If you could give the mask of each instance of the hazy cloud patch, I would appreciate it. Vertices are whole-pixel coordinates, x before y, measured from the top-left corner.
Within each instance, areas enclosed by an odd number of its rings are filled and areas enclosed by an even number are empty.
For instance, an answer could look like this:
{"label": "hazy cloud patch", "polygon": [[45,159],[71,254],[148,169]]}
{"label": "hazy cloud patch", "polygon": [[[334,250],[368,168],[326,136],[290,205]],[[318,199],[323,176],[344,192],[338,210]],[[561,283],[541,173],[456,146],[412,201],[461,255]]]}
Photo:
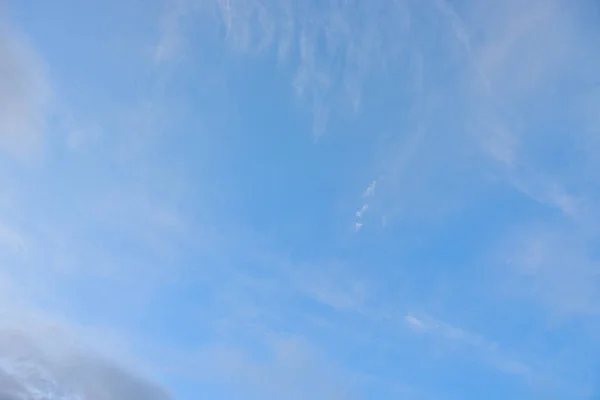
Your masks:
{"label": "hazy cloud patch", "polygon": [[52,342],[55,340],[61,342],[60,338],[52,338],[52,335],[60,335],[59,331],[47,332],[48,338],[41,342],[20,330],[4,329],[0,331],[0,399],[5,400],[157,400],[166,400],[171,397],[157,384],[144,380],[117,364],[82,350],[70,349]]}
{"label": "hazy cloud patch", "polygon": [[0,148],[16,156],[25,157],[41,145],[46,122],[47,103],[50,91],[43,64],[29,44],[22,38],[7,28],[0,28]]}

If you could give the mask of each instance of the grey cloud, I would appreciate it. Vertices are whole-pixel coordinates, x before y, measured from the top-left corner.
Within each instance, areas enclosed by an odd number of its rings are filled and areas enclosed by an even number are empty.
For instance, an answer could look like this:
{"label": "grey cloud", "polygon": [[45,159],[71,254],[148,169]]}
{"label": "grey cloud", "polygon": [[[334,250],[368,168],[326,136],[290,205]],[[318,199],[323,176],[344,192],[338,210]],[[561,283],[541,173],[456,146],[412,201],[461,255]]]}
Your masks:
{"label": "grey cloud", "polygon": [[169,396],[162,388],[137,376],[114,363],[83,351],[72,352],[59,350],[60,346],[45,346],[22,332],[13,330],[0,331],[0,400],[169,400]]}

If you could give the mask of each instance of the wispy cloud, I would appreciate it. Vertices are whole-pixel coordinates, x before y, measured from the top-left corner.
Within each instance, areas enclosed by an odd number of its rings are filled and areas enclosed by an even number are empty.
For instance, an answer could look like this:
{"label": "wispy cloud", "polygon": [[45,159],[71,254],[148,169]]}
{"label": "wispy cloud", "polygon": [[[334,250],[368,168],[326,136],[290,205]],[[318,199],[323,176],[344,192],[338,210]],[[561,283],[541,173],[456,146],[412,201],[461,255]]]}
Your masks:
{"label": "wispy cloud", "polygon": [[159,40],[155,45],[153,51],[153,58],[155,63],[160,64],[166,62],[176,62],[182,60],[185,55],[187,41],[184,28],[185,21],[189,16],[194,14],[195,9],[194,2],[187,0],[170,0],[165,2],[167,6],[160,20],[159,27]]}
{"label": "wispy cloud", "polygon": [[347,399],[356,398],[352,394],[352,387],[337,370],[336,366],[317,352],[315,348],[301,338],[281,335],[269,335],[261,339],[253,352],[231,345],[215,345],[199,350],[190,369],[196,379],[207,380],[231,387],[229,395],[236,396],[243,392],[245,395],[256,396],[263,398],[275,398],[304,399],[308,397],[316,399]]}
{"label": "wispy cloud", "polygon": [[[572,195],[564,190],[568,180],[579,180],[573,175],[565,176],[563,167],[551,173],[548,161],[542,154],[557,152],[565,156],[586,140],[589,128],[574,109],[562,106],[558,98],[567,85],[578,88],[566,94],[570,103],[578,103],[587,96],[586,84],[579,81],[589,79],[588,67],[578,63],[579,58],[595,65],[600,64],[600,58],[591,56],[594,45],[587,34],[587,28],[575,23],[575,14],[585,11],[576,7],[566,10],[560,1],[509,1],[495,7],[474,6],[463,9],[464,16],[460,18],[448,3],[441,2],[444,6],[440,8],[452,25],[458,41],[470,44],[464,48],[465,65],[469,70],[466,80],[466,90],[470,99],[471,109],[468,120],[484,151],[505,171],[507,182],[534,200],[552,204],[569,215],[575,212],[575,203],[566,199]],[[544,127],[553,124],[559,128],[568,120],[577,125],[570,139],[564,136],[549,135]],[[584,153],[580,172],[583,173],[592,158]],[[481,32],[486,35],[476,41],[469,39],[471,32]],[[572,68],[581,69],[580,78],[576,79]]]}
{"label": "wispy cloud", "polygon": [[[482,286],[482,302],[502,282],[502,305],[512,300],[537,312],[538,306],[569,318],[588,318],[600,313],[596,251],[599,181],[589,172],[597,170],[598,92],[573,90],[573,75],[596,76],[600,61],[594,54],[597,44],[574,17],[578,7],[552,0],[511,0],[483,6],[475,1],[306,2],[247,0],[169,0],[157,24],[159,37],[145,61],[151,78],[130,82],[102,78],[101,90],[124,101],[115,112],[92,114],[93,126],[107,124],[113,136],[100,138],[85,152],[66,154],[61,149],[49,156],[48,170],[17,175],[8,170],[1,186],[18,186],[11,209],[0,209],[0,250],[3,254],[28,252],[15,266],[0,266],[0,308],[12,309],[17,297],[38,311],[58,309],[70,316],[99,319],[121,326],[152,326],[143,335],[159,338],[159,352],[174,348],[185,355],[167,365],[200,382],[219,386],[228,398],[234,386],[259,398],[361,399],[362,376],[371,376],[380,390],[405,378],[395,367],[404,365],[389,349],[442,343],[442,355],[468,360],[527,382],[560,376],[539,365],[555,360],[503,345],[505,336],[475,332],[427,315],[407,312],[419,298],[441,303],[432,284],[434,258],[443,256],[445,289],[463,300],[462,285]],[[327,219],[339,193],[327,192],[352,181],[350,206],[343,210],[342,220],[359,232],[346,242],[328,229],[340,221],[320,220],[313,239],[272,229],[270,239],[245,230],[244,221],[264,221],[252,214],[209,203],[208,196],[226,204],[230,197],[210,184],[222,180],[233,186],[248,176],[244,147],[222,164],[201,160],[196,151],[219,134],[196,131],[196,120],[183,112],[176,130],[166,104],[189,106],[190,115],[213,107],[214,93],[203,86],[206,80],[186,81],[195,67],[220,68],[240,60],[238,56],[210,65],[220,54],[197,57],[198,41],[220,40],[239,53],[271,62],[285,78],[290,91],[309,112],[315,139],[342,125],[318,151],[346,146],[354,165],[340,173],[312,205]],[[28,155],[43,143],[50,85],[42,64],[26,41],[7,29],[0,33],[0,148],[14,155]],[[42,360],[56,381],[92,398],[166,398],[162,390],[133,378],[129,372],[76,349]],[[506,217],[498,230],[484,205],[496,201],[498,191],[556,219],[545,225]],[[205,64],[185,65],[172,88],[152,73],[204,57]],[[370,220],[381,217],[397,237],[368,236]],[[459,265],[491,247],[494,255],[468,274]],[[77,130],[67,136],[71,150],[86,147]],[[0,376],[21,392],[26,390],[7,368]],[[65,378],[63,360],[78,367],[73,380]],[[231,156],[209,146],[205,153],[219,159]],[[327,156],[310,167],[331,171]],[[237,143],[237,133],[225,132],[223,144]],[[351,239],[374,240],[357,251]],[[13,347],[11,340],[0,337],[0,352]],[[227,102],[224,119],[235,119],[235,112]],[[382,311],[399,309],[400,322]],[[257,202],[247,208],[278,206]],[[473,275],[496,278],[477,282]],[[209,94],[196,102],[202,89]]]}
{"label": "wispy cloud", "polygon": [[439,10],[449,22],[451,30],[459,42],[467,53],[471,53],[471,40],[470,35],[464,21],[458,14],[455,10],[451,3],[446,0],[436,0],[435,3]]}
{"label": "wispy cloud", "polygon": [[493,350],[499,346],[492,342],[486,340],[480,336],[469,332],[465,330],[451,325],[440,320],[437,320],[427,316],[416,317],[414,314],[407,314],[405,317],[405,321],[413,328],[421,332],[437,335],[449,340],[458,341],[470,346],[481,348],[487,350]]}
{"label": "wispy cloud", "polygon": [[405,322],[416,334],[429,336],[433,340],[443,342],[442,349],[446,356],[456,355],[456,352],[471,354],[488,366],[502,373],[519,377],[539,394],[550,393],[560,393],[578,398],[587,398],[590,394],[590,389],[587,382],[582,383],[576,379],[571,380],[572,374],[566,371],[551,358],[541,358],[528,351],[520,353],[512,349],[504,347],[498,342],[490,340],[483,336],[421,313],[418,317],[410,313],[405,315]]}
{"label": "wispy cloud", "polygon": [[525,226],[510,235],[495,251],[494,265],[503,271],[502,290],[507,296],[521,300],[531,300],[545,308],[554,319],[563,320],[586,315],[598,315],[600,311],[600,295],[597,289],[600,284],[598,273],[598,263],[595,257],[592,242],[581,232],[575,231],[561,224],[539,224],[535,226]]}
{"label": "wispy cloud", "polygon": [[47,108],[50,92],[50,88],[43,62],[37,56],[35,52],[25,39],[9,28],[2,18],[3,26],[0,30],[0,58],[2,62],[0,77],[0,148],[20,157],[25,157],[39,148],[43,139],[46,123]]}
{"label": "wispy cloud", "polygon": [[16,231],[5,225],[0,222],[0,245],[2,245],[10,250],[19,252],[22,251],[26,251],[26,247],[25,242],[22,236]]}
{"label": "wispy cloud", "polygon": [[430,335],[434,338],[440,338],[448,342],[448,347],[451,348],[457,345],[467,348],[467,351],[473,352],[485,362],[492,367],[506,374],[517,375],[529,380],[533,375],[542,372],[535,370],[530,366],[517,359],[507,350],[500,347],[499,343],[488,340],[481,336],[439,320],[426,316],[417,317],[412,314],[406,314],[405,319],[406,323],[417,333]]}
{"label": "wispy cloud", "polygon": [[[409,29],[410,17],[408,2],[400,1],[387,3],[378,7],[364,6],[352,7],[334,2],[328,2],[318,5],[302,5],[289,1],[277,2],[234,0],[212,0],[201,4],[206,14],[217,17],[224,32],[224,39],[235,49],[246,54],[275,54],[281,64],[291,68],[290,81],[297,96],[304,101],[313,118],[313,135],[317,138],[326,132],[332,120],[344,119],[348,112],[357,112],[361,109],[363,88],[367,80],[377,72],[386,71],[391,65],[403,46],[399,37]],[[168,33],[179,31],[175,26],[166,30],[157,48],[162,55],[166,43],[179,41],[182,35]],[[381,18],[378,8],[385,9],[385,18]]]}
{"label": "wispy cloud", "polygon": [[292,286],[296,288],[301,294],[338,311],[342,311],[360,312],[365,306],[368,296],[368,289],[365,280],[353,275],[349,266],[338,263],[317,263],[313,265],[307,264],[297,266],[289,271]]}
{"label": "wispy cloud", "polygon": [[375,192],[375,189],[377,184],[377,180],[374,180],[365,190],[363,194],[363,197],[370,197],[374,196]]}
{"label": "wispy cloud", "polygon": [[[508,292],[524,296],[562,316],[594,313],[598,302],[595,294],[598,283],[593,272],[596,263],[589,247],[597,230],[589,222],[598,214],[597,180],[588,173],[597,163],[588,146],[590,132],[598,130],[597,121],[586,120],[578,108],[589,101],[592,79],[587,68],[600,65],[600,58],[593,53],[595,39],[589,35],[589,27],[578,17],[587,11],[585,7],[558,1],[509,1],[490,8],[473,6],[464,9],[462,18],[471,33],[471,46],[465,53],[471,73],[467,79],[470,89],[471,114],[469,119],[484,152],[496,167],[503,183],[544,209],[555,210],[544,224],[538,219],[518,222],[498,244],[503,257],[511,261],[502,264]],[[476,41],[473,32],[485,32],[484,37],[478,34]]]}
{"label": "wispy cloud", "polygon": [[405,318],[406,322],[412,327],[421,330],[428,330],[430,327],[426,324],[420,319],[409,314],[405,316]]}

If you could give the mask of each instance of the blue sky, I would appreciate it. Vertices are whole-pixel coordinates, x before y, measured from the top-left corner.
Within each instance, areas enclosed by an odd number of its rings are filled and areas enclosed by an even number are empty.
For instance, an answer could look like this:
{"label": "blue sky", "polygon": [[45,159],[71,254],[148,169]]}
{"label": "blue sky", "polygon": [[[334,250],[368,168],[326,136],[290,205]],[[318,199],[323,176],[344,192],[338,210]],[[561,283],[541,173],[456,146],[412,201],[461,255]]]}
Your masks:
{"label": "blue sky", "polygon": [[[492,2],[469,0],[280,1],[264,0],[203,0],[13,1],[0,3],[0,318],[2,328],[25,332],[54,353],[91,352],[162,387],[174,399],[593,399],[600,395],[600,177],[600,6],[593,0],[512,0]],[[111,398],[135,398],[115,391]]]}

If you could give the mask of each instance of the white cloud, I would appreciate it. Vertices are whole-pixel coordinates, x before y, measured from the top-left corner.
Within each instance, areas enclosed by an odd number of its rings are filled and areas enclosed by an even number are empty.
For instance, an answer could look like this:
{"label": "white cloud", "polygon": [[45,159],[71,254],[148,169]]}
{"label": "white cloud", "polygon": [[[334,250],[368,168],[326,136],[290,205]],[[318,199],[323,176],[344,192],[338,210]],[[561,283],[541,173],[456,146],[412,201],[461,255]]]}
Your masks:
{"label": "white cloud", "polygon": [[[354,226],[355,231],[357,232],[364,226],[363,218],[370,207],[368,203],[364,203],[359,210],[358,209],[355,213],[356,220]],[[377,184],[377,180],[373,180],[363,193],[363,198],[369,198],[375,196],[375,189]]]}
{"label": "white cloud", "polygon": [[375,192],[375,189],[377,184],[377,180],[375,180],[371,182],[371,183],[366,189],[363,194],[363,197],[370,197],[374,196]]}
{"label": "white cloud", "polygon": [[408,324],[414,328],[419,329],[428,329],[428,326],[420,319],[412,315],[409,314],[405,316],[405,319]]}
{"label": "white cloud", "polygon": [[29,44],[6,26],[0,27],[0,149],[20,157],[26,157],[41,146],[46,123],[47,108],[50,91],[43,64]]}
{"label": "white cloud", "polygon": [[361,218],[368,209],[368,204],[364,204],[356,213],[356,217]]}

